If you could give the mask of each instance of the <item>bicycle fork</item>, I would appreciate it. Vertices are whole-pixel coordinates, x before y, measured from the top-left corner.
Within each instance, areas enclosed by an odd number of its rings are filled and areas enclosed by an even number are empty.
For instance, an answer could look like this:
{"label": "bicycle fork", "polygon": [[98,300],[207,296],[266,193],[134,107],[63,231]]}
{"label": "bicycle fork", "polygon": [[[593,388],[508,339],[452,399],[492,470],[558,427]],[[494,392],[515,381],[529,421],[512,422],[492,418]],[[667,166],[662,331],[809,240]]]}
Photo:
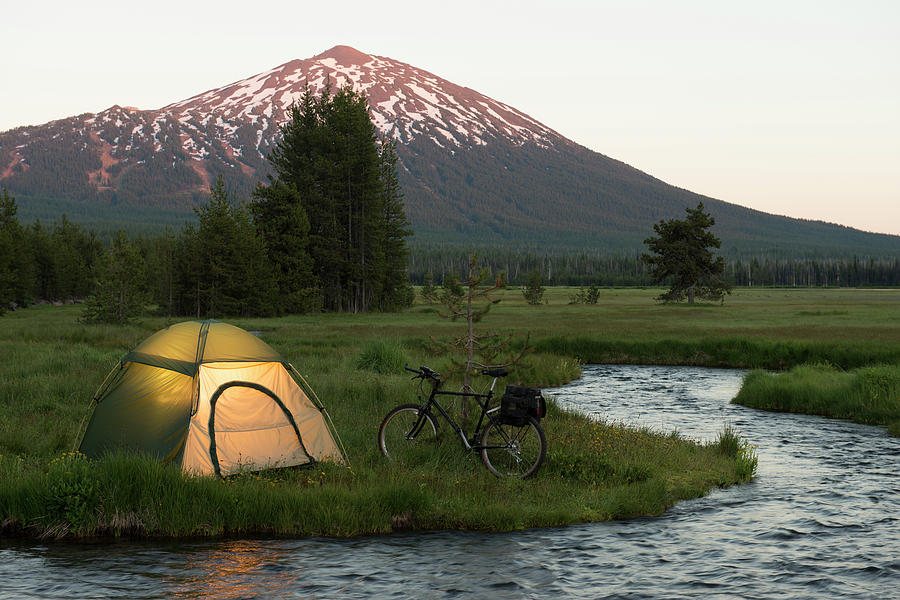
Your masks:
{"label": "bicycle fork", "polygon": [[426,410],[419,409],[419,413],[418,418],[416,422],[413,426],[411,430],[404,436],[407,441],[411,441],[415,440],[418,435],[424,427],[425,423],[428,419]]}

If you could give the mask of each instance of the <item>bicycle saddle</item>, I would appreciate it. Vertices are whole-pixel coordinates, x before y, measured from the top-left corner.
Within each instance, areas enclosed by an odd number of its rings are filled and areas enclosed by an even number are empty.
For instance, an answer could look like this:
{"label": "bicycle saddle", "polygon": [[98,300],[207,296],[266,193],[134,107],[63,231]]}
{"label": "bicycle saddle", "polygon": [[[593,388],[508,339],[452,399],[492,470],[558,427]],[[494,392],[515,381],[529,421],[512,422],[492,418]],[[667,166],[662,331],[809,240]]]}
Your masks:
{"label": "bicycle saddle", "polygon": [[496,368],[490,369],[483,369],[482,372],[485,376],[486,375],[493,377],[503,377],[508,375],[507,369],[500,367]]}

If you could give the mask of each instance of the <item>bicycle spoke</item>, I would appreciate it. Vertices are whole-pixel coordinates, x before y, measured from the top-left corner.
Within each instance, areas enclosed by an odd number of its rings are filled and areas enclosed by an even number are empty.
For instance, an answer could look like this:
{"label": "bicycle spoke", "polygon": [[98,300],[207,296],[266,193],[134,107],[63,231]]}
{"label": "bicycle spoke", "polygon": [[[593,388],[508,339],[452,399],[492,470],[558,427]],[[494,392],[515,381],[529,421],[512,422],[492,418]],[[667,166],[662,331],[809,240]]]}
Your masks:
{"label": "bicycle spoke", "polygon": [[382,453],[393,462],[402,463],[409,463],[421,458],[423,451],[427,452],[428,448],[436,437],[436,427],[429,415],[420,413],[420,407],[413,405],[402,405],[391,411],[385,418],[379,430],[379,447]]}
{"label": "bicycle spoke", "polygon": [[499,476],[529,477],[540,467],[546,452],[546,442],[542,431],[536,421],[531,419],[520,427],[502,424],[498,421],[491,421],[482,433],[481,454],[487,468]]}

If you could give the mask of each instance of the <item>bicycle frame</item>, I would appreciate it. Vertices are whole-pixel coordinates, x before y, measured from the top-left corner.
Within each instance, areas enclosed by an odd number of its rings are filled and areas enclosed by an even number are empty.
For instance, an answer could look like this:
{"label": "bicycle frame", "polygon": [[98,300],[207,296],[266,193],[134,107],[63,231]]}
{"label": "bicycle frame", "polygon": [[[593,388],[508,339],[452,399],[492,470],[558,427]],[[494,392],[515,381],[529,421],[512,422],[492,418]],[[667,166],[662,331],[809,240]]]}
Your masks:
{"label": "bicycle frame", "polygon": [[[427,401],[422,405],[419,419],[407,436],[415,439],[425,422],[426,416],[432,406],[436,407],[440,413],[460,438],[466,450],[481,450],[482,446],[478,445],[475,437],[485,422],[485,417],[492,420],[489,413],[498,410],[498,408],[488,409],[498,377],[494,377],[489,390],[485,395],[473,392],[462,392],[444,391],[439,389],[439,383],[434,383]],[[474,398],[481,409],[477,425],[473,429],[472,440],[468,439],[464,430],[441,405],[436,399],[437,396],[454,396],[466,398]]]}
{"label": "bicycle frame", "polygon": [[[417,375],[413,378],[422,380],[418,390],[418,403],[402,403],[386,414],[378,431],[378,441],[381,452],[389,461],[397,459],[400,464],[407,458],[416,457],[409,452],[426,447],[417,443],[418,436],[423,435],[426,443],[438,439],[439,416],[443,417],[460,439],[465,449],[478,452],[487,469],[498,477],[513,476],[528,478],[539,469],[546,455],[546,438],[537,420],[529,415],[523,424],[515,409],[511,409],[509,422],[501,416],[503,401],[491,409],[491,403],[498,379],[509,374],[504,367],[485,368],[480,372],[493,378],[487,393],[477,393],[468,388],[463,391],[443,391],[441,375],[424,365],[414,370],[406,365],[405,369]],[[438,396],[473,398],[481,409],[477,422],[473,419],[463,421],[474,426],[470,436],[451,414],[450,409],[456,400],[440,404]],[[430,380],[431,389],[426,398],[425,380]]]}

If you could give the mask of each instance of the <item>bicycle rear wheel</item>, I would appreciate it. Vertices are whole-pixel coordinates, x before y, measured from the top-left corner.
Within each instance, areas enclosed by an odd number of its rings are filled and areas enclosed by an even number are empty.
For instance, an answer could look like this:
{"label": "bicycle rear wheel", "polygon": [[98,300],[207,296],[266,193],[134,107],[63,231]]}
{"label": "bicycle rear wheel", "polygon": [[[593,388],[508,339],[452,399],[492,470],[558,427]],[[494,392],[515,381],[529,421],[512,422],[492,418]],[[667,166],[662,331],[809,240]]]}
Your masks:
{"label": "bicycle rear wheel", "polygon": [[423,454],[429,451],[433,446],[437,436],[437,427],[431,415],[427,413],[422,413],[420,405],[405,404],[396,407],[389,412],[384,419],[379,429],[378,438],[379,448],[383,455],[393,462],[408,463],[423,458]]}
{"label": "bicycle rear wheel", "polygon": [[536,420],[530,417],[523,426],[502,424],[499,420],[491,420],[482,432],[481,443],[481,456],[486,468],[499,477],[507,476],[524,478],[531,477],[540,467],[546,455],[546,440],[544,432]]}

